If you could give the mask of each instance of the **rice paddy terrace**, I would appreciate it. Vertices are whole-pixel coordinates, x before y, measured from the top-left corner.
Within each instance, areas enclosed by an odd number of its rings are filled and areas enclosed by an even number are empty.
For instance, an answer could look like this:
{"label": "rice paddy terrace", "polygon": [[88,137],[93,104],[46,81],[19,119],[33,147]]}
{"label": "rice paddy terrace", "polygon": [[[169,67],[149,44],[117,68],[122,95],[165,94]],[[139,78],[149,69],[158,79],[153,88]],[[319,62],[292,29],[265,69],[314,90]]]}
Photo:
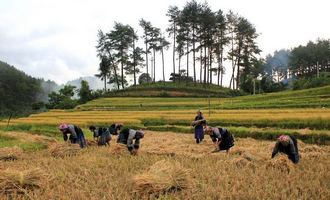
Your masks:
{"label": "rice paddy terrace", "polygon": [[[131,98],[101,98],[79,106],[71,110],[52,110],[23,118],[13,119],[8,123],[7,119],[0,120],[0,199],[178,199],[327,199],[330,195],[330,179],[329,172],[330,150],[328,145],[314,145],[318,144],[329,144],[330,130],[329,87],[309,90],[230,98]],[[138,156],[130,156],[125,147],[115,143],[116,136],[112,139],[110,147],[98,147],[91,141],[92,135],[85,129],[91,124],[105,126],[115,122],[122,122],[128,127],[146,129],[146,135],[142,142]],[[197,109],[201,109],[209,124],[216,126],[226,126],[236,137],[235,145],[229,155],[222,153],[211,153],[214,148],[210,139],[206,138],[201,144],[195,144],[192,134],[193,130],[190,124],[196,113]],[[294,165],[282,154],[271,160],[270,156],[276,136],[284,133],[296,135],[299,140],[298,145],[302,158],[298,165]],[[83,127],[89,144],[88,148],[83,150],[64,143],[57,129],[57,125],[62,122],[73,123]]]}
{"label": "rice paddy terrace", "polygon": [[[258,139],[273,139],[280,134],[284,133],[296,135],[300,139],[306,142],[324,144],[329,143],[330,133],[330,86],[323,87],[305,90],[283,92],[231,98],[188,98],[144,97],[140,98],[128,97],[100,98],[79,106],[71,110],[51,110],[45,113],[35,114],[28,117],[11,120],[7,130],[19,131],[18,130],[35,132],[54,136],[57,132],[55,126],[62,122],[73,123],[81,126],[85,128],[92,124],[106,126],[115,122],[121,122],[130,127],[147,129],[157,131],[171,131],[185,133],[192,133],[191,121],[193,120],[197,110],[201,109],[210,125],[227,127],[238,137],[252,137]],[[0,123],[3,129],[7,127],[7,120],[3,119]]]}

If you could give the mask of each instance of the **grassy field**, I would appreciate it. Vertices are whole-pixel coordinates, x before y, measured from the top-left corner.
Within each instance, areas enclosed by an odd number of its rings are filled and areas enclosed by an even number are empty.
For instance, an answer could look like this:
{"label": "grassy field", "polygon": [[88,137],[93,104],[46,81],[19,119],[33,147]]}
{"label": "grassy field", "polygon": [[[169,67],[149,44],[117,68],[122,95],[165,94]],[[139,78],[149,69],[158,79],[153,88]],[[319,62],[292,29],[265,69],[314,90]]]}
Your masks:
{"label": "grassy field", "polygon": [[[330,173],[330,151],[329,146],[321,146],[309,145],[299,142],[299,147],[301,151],[301,162],[295,166],[281,156],[271,160],[269,155],[275,142],[259,141],[250,138],[237,140],[229,156],[224,153],[209,153],[214,149],[209,138],[199,145],[195,144],[190,135],[167,132],[160,133],[148,131],[142,142],[141,150],[138,156],[131,156],[125,151],[113,151],[118,147],[112,142],[111,146],[101,148],[93,147],[83,150],[77,156],[61,158],[53,158],[47,149],[32,153],[26,152],[20,159],[10,162],[0,162],[0,169],[2,173],[9,169],[22,171],[30,169],[38,169],[47,174],[47,178],[41,179],[39,183],[40,189],[25,189],[17,194],[10,194],[0,193],[0,199],[78,199],[82,200],[87,199],[175,199],[313,199],[327,199],[330,195]],[[152,194],[147,195],[135,191],[135,182],[134,176],[141,174],[156,162],[162,160],[179,163],[186,170],[191,181],[186,189],[159,194]],[[26,133],[25,137],[30,138]]]}

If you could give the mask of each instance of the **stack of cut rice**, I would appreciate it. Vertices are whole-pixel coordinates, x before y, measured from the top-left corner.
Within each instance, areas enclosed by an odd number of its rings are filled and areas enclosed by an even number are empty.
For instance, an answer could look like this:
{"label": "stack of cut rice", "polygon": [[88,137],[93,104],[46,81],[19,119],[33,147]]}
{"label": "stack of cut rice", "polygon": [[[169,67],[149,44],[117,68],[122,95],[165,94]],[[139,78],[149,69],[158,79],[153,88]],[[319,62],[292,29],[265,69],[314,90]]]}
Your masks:
{"label": "stack of cut rice", "polygon": [[294,165],[291,160],[290,160],[284,155],[280,155],[267,162],[266,167],[268,169],[274,169],[280,171],[284,173],[290,173],[293,169],[294,171]]}
{"label": "stack of cut rice", "polygon": [[121,155],[128,154],[129,150],[128,152],[126,145],[118,143],[114,143],[116,144],[111,145],[110,152],[116,155]]}
{"label": "stack of cut rice", "polygon": [[171,192],[182,191],[180,190],[191,188],[192,180],[191,180],[189,171],[181,166],[179,162],[166,160],[161,160],[152,165],[148,170],[141,174],[134,177],[133,180],[135,184],[134,187],[134,191],[142,195],[157,195],[166,193]]}
{"label": "stack of cut rice", "polygon": [[57,144],[53,144],[49,149],[50,153],[53,157],[62,157],[60,158],[74,156],[78,154],[81,150],[80,146],[76,144],[63,144],[55,143]]}
{"label": "stack of cut rice", "polygon": [[19,171],[15,170],[8,170],[10,169],[0,171],[1,176],[0,177],[0,194],[22,193],[24,193],[28,190],[33,190],[37,188],[40,188],[47,179],[47,177],[43,171],[37,168],[36,169]]}

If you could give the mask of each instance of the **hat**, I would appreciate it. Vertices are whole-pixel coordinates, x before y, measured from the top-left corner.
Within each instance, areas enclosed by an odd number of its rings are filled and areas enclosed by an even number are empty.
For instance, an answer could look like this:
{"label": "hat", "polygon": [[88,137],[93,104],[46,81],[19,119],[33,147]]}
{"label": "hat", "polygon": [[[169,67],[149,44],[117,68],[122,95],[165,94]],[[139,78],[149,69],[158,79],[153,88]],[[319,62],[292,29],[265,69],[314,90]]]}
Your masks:
{"label": "hat", "polygon": [[144,132],[140,130],[135,133],[138,134],[139,137],[142,138],[144,137]]}
{"label": "hat", "polygon": [[280,135],[278,138],[278,140],[282,142],[283,141],[284,142],[289,140],[288,136],[286,135]]}
{"label": "hat", "polygon": [[68,127],[68,125],[64,123],[63,123],[59,125],[59,129],[62,130],[69,128]]}
{"label": "hat", "polygon": [[289,139],[290,141],[289,136],[285,135],[282,135],[278,137],[278,141],[285,146],[287,146],[289,143]]}

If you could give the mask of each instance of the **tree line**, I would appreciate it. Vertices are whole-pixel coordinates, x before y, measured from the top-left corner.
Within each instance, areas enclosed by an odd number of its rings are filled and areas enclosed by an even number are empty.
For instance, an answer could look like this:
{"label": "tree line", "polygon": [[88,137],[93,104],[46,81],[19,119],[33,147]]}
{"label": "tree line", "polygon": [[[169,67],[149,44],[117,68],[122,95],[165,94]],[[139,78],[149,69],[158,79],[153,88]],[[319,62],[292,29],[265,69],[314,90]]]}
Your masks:
{"label": "tree line", "polygon": [[[172,41],[173,56],[172,71],[171,76],[173,81],[184,81],[191,80],[187,77],[192,77],[191,81],[207,84],[216,82],[219,85],[223,86],[223,76],[226,70],[223,64],[225,60],[230,60],[231,64],[231,73],[230,88],[239,89],[240,85],[258,63],[260,61],[255,57],[261,52],[256,43],[258,35],[254,26],[245,18],[231,11],[226,14],[221,10],[213,11],[207,3],[198,3],[193,0],[186,3],[181,10],[176,6],[169,6],[167,13],[169,24],[166,32]],[[136,31],[132,26],[123,24],[116,22],[112,30],[107,33],[99,30],[98,35],[98,39],[97,50],[100,61],[99,69],[100,73],[97,76],[104,80],[105,86],[107,82],[116,84],[118,89],[125,88],[127,81],[126,75],[132,75],[135,86],[137,83],[137,76],[145,66],[145,76],[148,82],[155,82],[156,71],[156,54],[160,52],[162,60],[162,81],[165,81],[164,50],[167,50],[171,44],[161,29],[154,26],[148,21],[144,19],[140,19],[139,24],[143,31],[142,35],[139,37]],[[144,47],[142,48],[136,46],[137,39],[143,39]],[[181,64],[183,59],[185,59],[186,67]],[[149,61],[150,54],[153,59]],[[217,78],[213,80],[215,74]]]}
{"label": "tree line", "polygon": [[[316,42],[310,41],[305,45],[300,45],[291,49],[282,49],[266,56],[265,60],[263,60],[263,70],[260,75],[269,77],[277,83],[282,82],[286,83],[289,82],[293,82],[293,89],[299,89],[324,85],[330,83],[330,73],[330,39],[318,39]],[[306,86],[299,86],[294,84],[301,84],[303,81]],[[309,84],[306,82],[310,82]]]}

